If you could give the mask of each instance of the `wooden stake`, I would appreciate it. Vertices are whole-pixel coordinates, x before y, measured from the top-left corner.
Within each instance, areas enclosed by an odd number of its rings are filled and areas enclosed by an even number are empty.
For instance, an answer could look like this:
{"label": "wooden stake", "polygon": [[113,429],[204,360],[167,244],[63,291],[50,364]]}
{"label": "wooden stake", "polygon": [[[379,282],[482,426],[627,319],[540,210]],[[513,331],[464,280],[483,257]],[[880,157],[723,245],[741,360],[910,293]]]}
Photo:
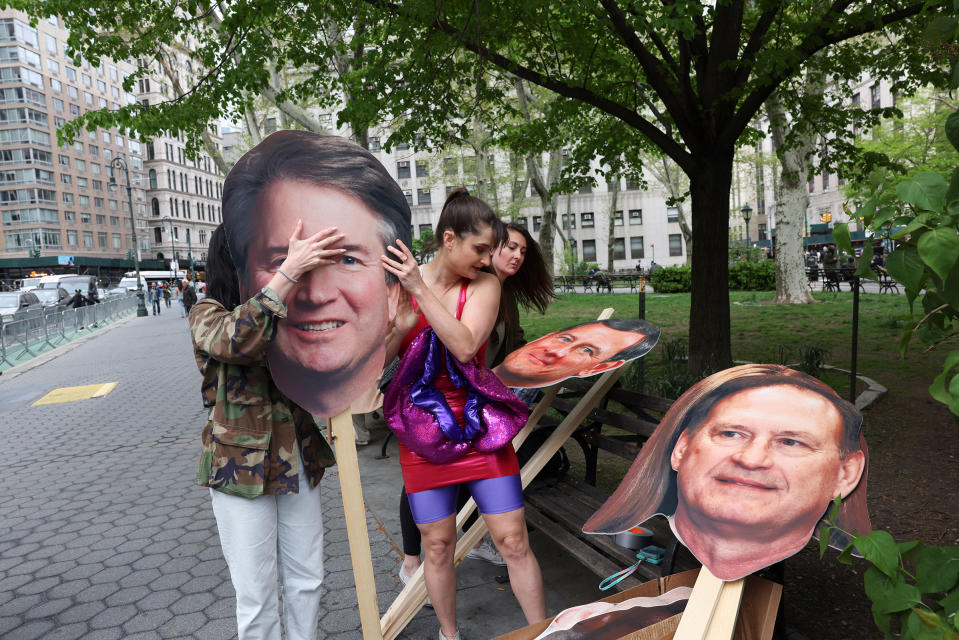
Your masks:
{"label": "wooden stake", "polygon": [[335,451],[339,478],[359,612],[364,640],[378,640],[382,639],[366,516],[354,437],[352,414],[349,408],[327,421]]}
{"label": "wooden stake", "polygon": [[731,640],[734,631],[744,584],[744,579],[725,582],[716,577],[702,566],[673,640]]}

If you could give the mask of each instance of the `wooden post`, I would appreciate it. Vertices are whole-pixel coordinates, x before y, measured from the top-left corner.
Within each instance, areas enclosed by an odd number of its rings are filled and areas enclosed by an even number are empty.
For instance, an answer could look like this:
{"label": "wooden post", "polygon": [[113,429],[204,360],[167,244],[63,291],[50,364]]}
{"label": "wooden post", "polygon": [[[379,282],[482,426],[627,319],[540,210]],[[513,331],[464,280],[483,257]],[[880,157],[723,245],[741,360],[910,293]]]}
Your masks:
{"label": "wooden post", "polygon": [[691,595],[675,634],[672,640],[731,640],[735,628],[745,579],[725,582],[716,577],[703,566],[698,576]]}
{"label": "wooden post", "polygon": [[382,639],[366,516],[354,437],[352,414],[349,408],[328,421],[328,428],[335,451],[352,565],[358,606],[364,640],[378,640]]}

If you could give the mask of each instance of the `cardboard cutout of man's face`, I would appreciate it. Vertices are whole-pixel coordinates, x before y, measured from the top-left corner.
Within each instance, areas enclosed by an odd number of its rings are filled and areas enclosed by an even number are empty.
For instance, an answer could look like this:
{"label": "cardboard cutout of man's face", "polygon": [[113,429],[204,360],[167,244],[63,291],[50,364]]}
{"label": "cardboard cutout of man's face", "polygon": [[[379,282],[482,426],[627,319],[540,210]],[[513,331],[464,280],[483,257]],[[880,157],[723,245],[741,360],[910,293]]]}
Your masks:
{"label": "cardboard cutout of man's face", "polygon": [[[669,442],[669,430],[685,425],[672,446],[665,452],[675,476],[676,507],[668,514],[673,532],[709,571],[723,580],[735,580],[793,555],[807,544],[834,497],[847,497],[858,488],[866,467],[866,452],[858,446],[850,447],[849,428],[857,428],[861,419],[853,407],[837,397],[780,380],[763,385],[758,375],[754,386],[742,386],[701,406],[705,394],[695,387],[676,401],[690,418],[666,416],[649,441]],[[622,487],[642,476],[639,468],[654,469],[654,465],[645,466],[642,451]],[[587,525],[587,530],[605,529],[604,524],[595,524],[596,514]],[[710,378],[696,386],[708,385]],[[607,504],[612,504],[620,489]]]}
{"label": "cardboard cutout of man's face", "polygon": [[384,247],[379,228],[379,216],[359,200],[338,190],[299,181],[280,180],[268,185],[256,203],[257,232],[250,247],[248,270],[250,281],[245,297],[258,290],[272,278],[285,256],[289,239],[298,220],[303,220],[302,238],[333,225],[346,237],[329,247],[347,249],[335,264],[321,266],[301,276],[286,300],[288,316],[278,321],[276,337],[268,350],[268,360],[276,385],[293,400],[314,414],[330,416],[345,408],[361,393],[373,387],[382,367],[385,350],[384,336],[396,310],[398,285],[388,286],[379,259]]}
{"label": "cardboard cutout of man's face", "polygon": [[617,319],[608,323],[604,321],[591,322],[550,333],[511,352],[494,371],[506,385],[513,387],[544,387],[572,377],[587,377],[617,368],[625,363],[648,353],[657,342],[661,330],[646,321]]}

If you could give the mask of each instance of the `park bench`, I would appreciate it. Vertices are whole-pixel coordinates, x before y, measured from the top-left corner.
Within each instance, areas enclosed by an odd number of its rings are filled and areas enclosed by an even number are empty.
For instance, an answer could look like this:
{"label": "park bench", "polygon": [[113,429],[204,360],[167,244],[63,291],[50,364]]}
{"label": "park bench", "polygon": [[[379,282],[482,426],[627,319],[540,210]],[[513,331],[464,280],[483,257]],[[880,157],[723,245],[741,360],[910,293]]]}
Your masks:
{"label": "park bench", "polygon": [[[594,572],[600,580],[634,564],[637,552],[617,545],[612,536],[583,534],[582,526],[609,496],[596,485],[600,450],[622,458],[630,464],[671,404],[669,400],[615,387],[608,391],[599,405],[590,412],[573,434],[566,447],[574,440],[582,450],[586,465],[583,479],[570,477],[568,460],[564,451],[558,453],[525,492],[527,523],[551,539],[573,558]],[[689,552],[677,542],[664,518],[656,518],[644,526],[654,534],[647,542],[665,549],[663,564],[641,564],[633,575],[619,584],[616,588],[624,589],[663,575],[699,566]],[[528,451],[536,449],[591,386],[591,381],[572,379],[563,383],[564,389],[551,403],[554,412],[543,417],[528,439]],[[525,452],[520,448],[521,464]]]}

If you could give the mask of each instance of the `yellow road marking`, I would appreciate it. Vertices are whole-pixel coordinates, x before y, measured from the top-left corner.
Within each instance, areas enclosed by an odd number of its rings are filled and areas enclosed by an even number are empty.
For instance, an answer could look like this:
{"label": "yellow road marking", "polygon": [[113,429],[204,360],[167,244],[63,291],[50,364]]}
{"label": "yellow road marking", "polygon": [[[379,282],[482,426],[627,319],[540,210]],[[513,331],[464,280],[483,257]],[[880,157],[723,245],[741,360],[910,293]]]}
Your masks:
{"label": "yellow road marking", "polygon": [[71,402],[105,396],[118,384],[116,381],[111,383],[87,385],[54,389],[33,403],[33,406]]}

